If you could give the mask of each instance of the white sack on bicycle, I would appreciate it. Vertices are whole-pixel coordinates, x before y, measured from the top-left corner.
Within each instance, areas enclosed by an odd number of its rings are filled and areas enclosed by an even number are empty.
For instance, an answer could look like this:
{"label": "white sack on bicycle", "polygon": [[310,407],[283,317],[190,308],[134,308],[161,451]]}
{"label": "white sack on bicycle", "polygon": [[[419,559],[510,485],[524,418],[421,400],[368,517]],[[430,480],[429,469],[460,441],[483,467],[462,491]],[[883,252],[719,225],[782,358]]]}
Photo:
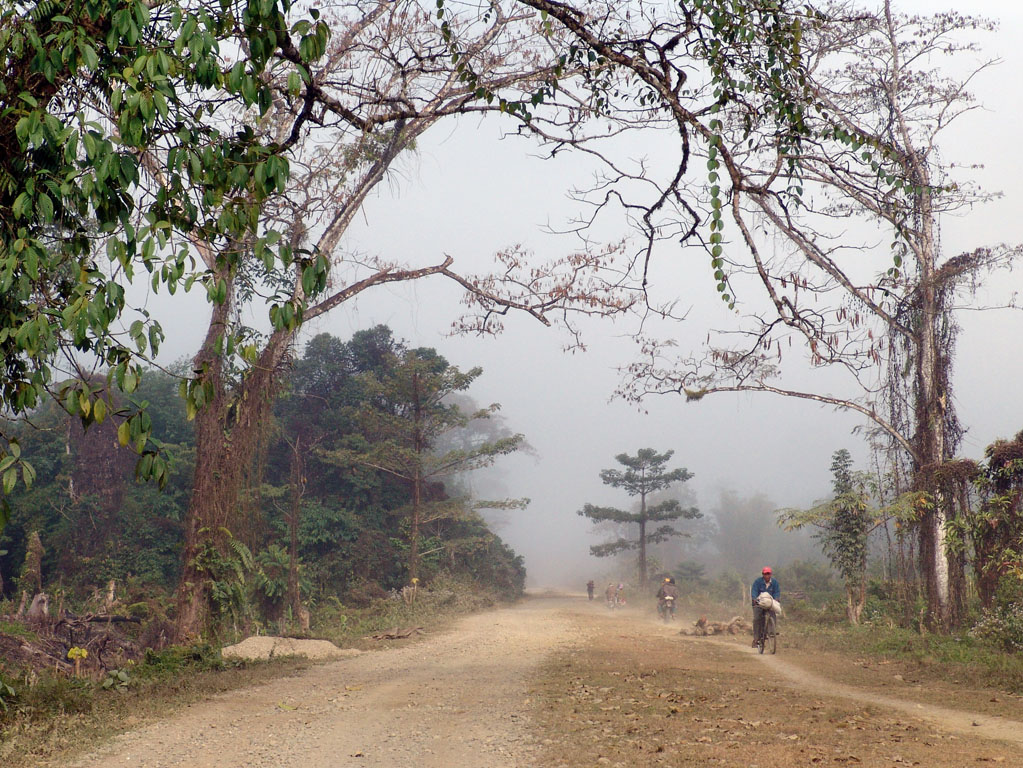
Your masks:
{"label": "white sack on bicycle", "polygon": [[757,599],[757,603],[761,609],[768,610],[778,615],[782,614],[782,605],[777,601],[767,592],[762,592]]}

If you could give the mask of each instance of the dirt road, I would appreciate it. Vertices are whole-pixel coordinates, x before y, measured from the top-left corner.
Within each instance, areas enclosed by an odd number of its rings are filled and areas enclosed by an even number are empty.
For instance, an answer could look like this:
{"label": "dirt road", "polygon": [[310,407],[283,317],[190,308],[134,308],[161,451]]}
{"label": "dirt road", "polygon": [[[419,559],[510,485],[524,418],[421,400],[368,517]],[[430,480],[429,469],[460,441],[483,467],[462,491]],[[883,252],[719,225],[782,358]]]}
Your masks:
{"label": "dirt road", "polygon": [[452,768],[677,765],[791,766],[814,765],[900,766],[1022,765],[1023,723],[988,714],[934,707],[830,680],[812,669],[814,659],[758,657],[745,642],[683,637],[640,611],[613,614],[586,599],[534,598],[511,608],[464,618],[452,630],[410,645],[317,666],[293,677],[195,705],[165,720],[123,735],[102,750],[73,764],[79,768],[126,766],[141,768],[335,768],[340,766]]}

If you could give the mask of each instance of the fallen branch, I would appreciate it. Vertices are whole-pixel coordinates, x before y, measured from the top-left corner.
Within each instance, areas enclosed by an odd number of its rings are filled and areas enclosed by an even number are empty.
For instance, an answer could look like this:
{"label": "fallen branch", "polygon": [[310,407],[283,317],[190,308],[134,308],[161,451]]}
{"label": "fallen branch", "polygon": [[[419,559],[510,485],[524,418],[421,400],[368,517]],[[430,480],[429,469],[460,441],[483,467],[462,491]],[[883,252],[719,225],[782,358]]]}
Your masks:
{"label": "fallen branch", "polygon": [[415,634],[424,634],[423,627],[409,627],[411,628],[401,629],[395,628],[389,631],[374,634],[363,638],[364,639],[382,640],[405,639]]}
{"label": "fallen branch", "polygon": [[87,614],[79,619],[82,621],[89,622],[122,623],[141,623],[141,619],[137,617],[116,615],[91,614]]}

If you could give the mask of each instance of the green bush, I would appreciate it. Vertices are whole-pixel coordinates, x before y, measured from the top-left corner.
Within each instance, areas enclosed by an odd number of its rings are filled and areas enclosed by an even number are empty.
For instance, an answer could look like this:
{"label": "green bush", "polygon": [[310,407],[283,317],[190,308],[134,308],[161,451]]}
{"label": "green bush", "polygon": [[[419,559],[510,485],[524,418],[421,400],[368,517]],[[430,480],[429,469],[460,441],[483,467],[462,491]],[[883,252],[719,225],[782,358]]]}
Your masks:
{"label": "green bush", "polygon": [[778,569],[777,576],[782,589],[782,602],[787,611],[792,601],[786,601],[786,593],[799,592],[805,594],[805,601],[809,606],[824,607],[836,602],[844,604],[845,594],[842,581],[837,572],[828,564],[821,561],[796,560]]}
{"label": "green bush", "polygon": [[198,670],[216,670],[224,668],[225,664],[218,647],[208,644],[199,644],[190,646],[172,646],[161,651],[147,649],[142,661],[136,668],[136,676],[148,678],[171,676],[190,668]]}
{"label": "green bush", "polygon": [[127,669],[110,669],[102,682],[101,687],[105,690],[109,690],[126,691],[131,682],[131,679]]}
{"label": "green bush", "polygon": [[1023,605],[1018,604],[1013,606],[997,607],[984,613],[980,619],[973,627],[971,634],[993,644],[1007,652],[1017,653],[1023,651]]}
{"label": "green bush", "polygon": [[1015,653],[1023,651],[1023,580],[1015,577],[1007,576],[1002,579],[998,585],[992,607],[982,612],[980,617],[971,630],[971,635],[985,641],[1006,652]]}

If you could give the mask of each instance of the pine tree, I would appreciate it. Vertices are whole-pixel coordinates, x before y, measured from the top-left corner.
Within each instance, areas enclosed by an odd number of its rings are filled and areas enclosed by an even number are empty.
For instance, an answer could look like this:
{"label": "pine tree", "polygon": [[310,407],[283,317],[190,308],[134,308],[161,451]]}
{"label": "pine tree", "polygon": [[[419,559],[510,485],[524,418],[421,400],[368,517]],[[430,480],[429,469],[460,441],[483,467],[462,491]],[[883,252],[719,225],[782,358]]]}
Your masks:
{"label": "pine tree", "polygon": [[[660,543],[672,537],[687,535],[673,527],[673,523],[682,518],[693,519],[701,516],[696,507],[683,508],[677,499],[669,499],[653,505],[647,505],[647,498],[650,494],[668,489],[671,485],[689,480],[693,476],[684,467],[668,471],[665,466],[674,454],[671,450],[661,454],[650,448],[638,450],[637,455],[619,454],[615,458],[626,470],[606,469],[600,472],[601,480],[607,485],[625,490],[628,496],[639,496],[639,511],[631,512],[612,507],[600,507],[587,503],[579,513],[596,523],[605,522],[639,526],[638,537],[621,539],[591,546],[591,553],[598,557],[611,556],[625,551],[638,550],[638,568],[640,587],[645,588],[648,582],[646,549],[648,544]],[[654,530],[647,532],[648,523],[663,523]]]}
{"label": "pine tree", "polygon": [[877,525],[877,513],[869,503],[866,475],[853,471],[853,461],[848,450],[840,449],[834,453],[831,468],[833,479],[833,498],[817,505],[808,511],[788,510],[783,512],[779,522],[785,529],[794,530],[811,524],[817,528],[814,536],[821,544],[822,550],[844,579],[847,596],[847,615],[851,623],[859,624],[866,597],[868,536]]}
{"label": "pine tree", "polygon": [[[498,457],[519,450],[524,439],[521,434],[506,435],[492,440],[481,440],[449,450],[438,450],[438,439],[454,430],[463,429],[476,420],[490,418],[500,407],[496,404],[468,413],[450,400],[452,395],[465,391],[483,371],[477,367],[463,373],[432,349],[399,350],[387,369],[378,374],[367,374],[362,378],[373,407],[359,406],[355,419],[364,438],[361,449],[346,449],[325,453],[327,459],[342,466],[362,465],[390,475],[408,484],[410,502],[400,511],[408,525],[408,577],[418,579],[422,559],[427,553],[421,551],[425,531],[431,524],[470,517],[471,507],[467,499],[449,497],[443,487],[444,478],[490,466]],[[524,501],[504,501],[505,506],[524,505]]]}

